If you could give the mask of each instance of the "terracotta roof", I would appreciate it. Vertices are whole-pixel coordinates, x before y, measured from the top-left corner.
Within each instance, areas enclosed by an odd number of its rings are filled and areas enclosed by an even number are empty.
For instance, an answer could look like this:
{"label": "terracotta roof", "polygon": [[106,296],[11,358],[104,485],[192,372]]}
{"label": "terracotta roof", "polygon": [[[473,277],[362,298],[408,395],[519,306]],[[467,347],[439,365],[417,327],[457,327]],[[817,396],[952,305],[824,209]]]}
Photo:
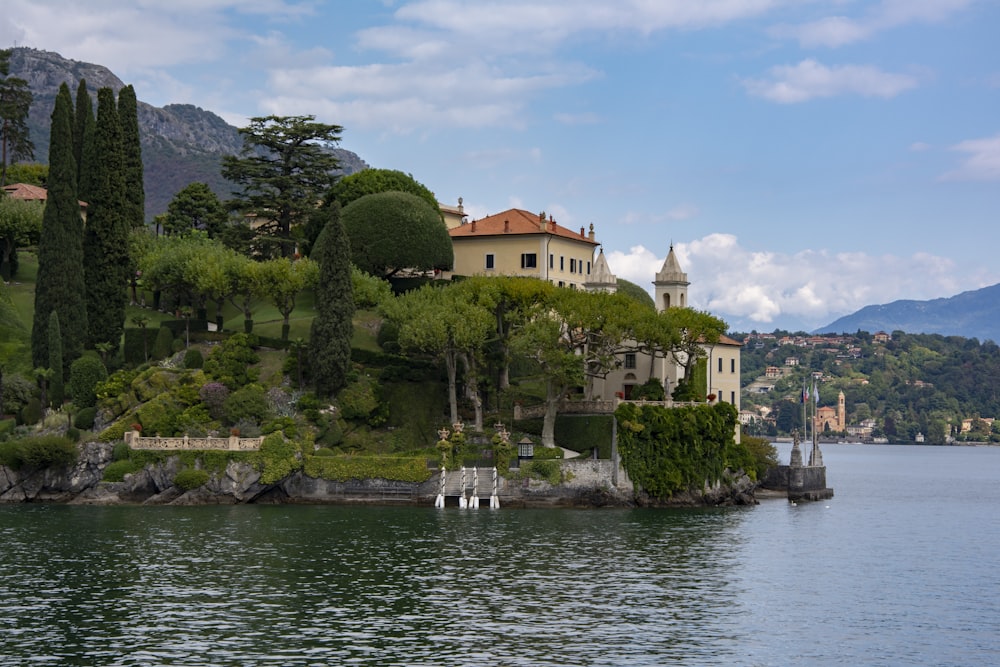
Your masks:
{"label": "terracotta roof", "polygon": [[582,228],[577,232],[563,227],[550,218],[546,221],[537,214],[519,209],[512,209],[466,223],[449,230],[452,239],[491,236],[547,234],[590,244],[595,246],[600,245]]}
{"label": "terracotta roof", "polygon": [[23,183],[15,183],[3,186],[3,190],[12,198],[30,201],[45,201],[47,198],[47,190],[39,186]]}

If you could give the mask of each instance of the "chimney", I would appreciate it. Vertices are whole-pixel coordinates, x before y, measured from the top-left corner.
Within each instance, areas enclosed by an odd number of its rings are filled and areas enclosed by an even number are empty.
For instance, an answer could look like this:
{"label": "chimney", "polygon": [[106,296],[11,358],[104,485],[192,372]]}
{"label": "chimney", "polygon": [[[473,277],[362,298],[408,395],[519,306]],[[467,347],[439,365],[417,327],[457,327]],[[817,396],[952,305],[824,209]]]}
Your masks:
{"label": "chimney", "polygon": [[588,237],[590,241],[595,241],[595,237],[594,226],[592,222],[590,225]]}
{"label": "chimney", "polygon": [[538,227],[539,231],[545,231],[546,227],[545,216],[544,211],[539,214]]}
{"label": "chimney", "polygon": [[504,224],[504,233],[509,233],[510,229],[509,222],[510,221],[505,219]]}
{"label": "chimney", "polygon": [[471,223],[471,233],[475,233],[476,231],[476,220],[473,220]]}
{"label": "chimney", "polygon": [[584,227],[581,227],[580,230],[580,235],[582,238],[585,237],[585,231]]}

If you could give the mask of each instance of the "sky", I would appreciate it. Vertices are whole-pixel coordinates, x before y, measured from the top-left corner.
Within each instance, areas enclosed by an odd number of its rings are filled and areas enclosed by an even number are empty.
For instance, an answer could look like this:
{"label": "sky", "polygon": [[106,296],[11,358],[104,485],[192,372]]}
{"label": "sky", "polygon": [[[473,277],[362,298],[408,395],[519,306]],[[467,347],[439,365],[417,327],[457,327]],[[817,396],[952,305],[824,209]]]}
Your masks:
{"label": "sky", "polygon": [[443,204],[462,202],[471,220],[514,207],[550,214],[564,227],[593,227],[614,274],[648,289],[672,244],[688,277],[690,305],[724,318],[732,331],[813,330],[870,304],[937,298],[1000,283],[1000,4],[995,0],[364,0],[325,2],[291,0],[5,0],[0,22],[0,46],[27,46],[106,66],[153,106],[189,102],[242,127],[251,116],[304,115],[343,126],[341,145],[375,167],[405,171],[432,190]]}

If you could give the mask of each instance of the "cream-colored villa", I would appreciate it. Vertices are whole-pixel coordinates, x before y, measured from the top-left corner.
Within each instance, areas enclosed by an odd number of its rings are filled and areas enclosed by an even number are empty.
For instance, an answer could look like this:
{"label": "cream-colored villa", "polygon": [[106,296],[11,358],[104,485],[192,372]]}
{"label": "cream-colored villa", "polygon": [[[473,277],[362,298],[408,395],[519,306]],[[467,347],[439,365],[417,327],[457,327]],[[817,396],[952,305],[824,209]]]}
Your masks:
{"label": "cream-colored villa", "polygon": [[[593,395],[608,398],[616,393],[628,399],[635,387],[653,378],[661,380],[668,397],[683,377],[684,366],[673,359],[655,358],[637,351],[624,354],[619,368],[609,373],[606,378],[595,380],[593,387]],[[722,335],[717,343],[702,345],[706,353],[706,394],[715,396],[715,400],[731,403],[740,410],[740,363],[741,343]],[[672,245],[664,262],[653,282],[655,307],[661,312],[671,307],[688,307],[688,282],[686,273],[682,271]],[[603,253],[597,258],[603,263]]]}
{"label": "cream-colored villa", "polygon": [[[557,224],[552,217],[517,209],[512,209],[468,223],[460,199],[458,207],[441,207],[453,243],[455,275],[510,275],[536,277],[560,286],[591,291],[616,291],[617,283],[596,240],[593,225],[587,230],[574,231]],[[671,359],[654,358],[637,350],[622,355],[620,367],[602,379],[596,379],[589,389],[593,398],[610,399],[617,395],[628,398],[635,387],[653,378],[661,379],[668,396],[683,377],[684,366]],[[740,343],[723,335],[717,343],[703,346],[706,353],[706,394],[714,395],[717,400],[731,403],[740,410]],[[653,279],[655,307],[660,311],[673,307],[687,307],[689,282],[671,246],[662,267]]]}
{"label": "cream-colored villa", "polygon": [[599,245],[594,239],[593,225],[588,233],[582,228],[577,232],[557,224],[553,218],[519,209],[511,209],[501,213],[453,226],[449,230],[453,245],[455,263],[453,273],[457,275],[512,275],[534,277],[565,287],[584,289],[594,269],[594,250]]}

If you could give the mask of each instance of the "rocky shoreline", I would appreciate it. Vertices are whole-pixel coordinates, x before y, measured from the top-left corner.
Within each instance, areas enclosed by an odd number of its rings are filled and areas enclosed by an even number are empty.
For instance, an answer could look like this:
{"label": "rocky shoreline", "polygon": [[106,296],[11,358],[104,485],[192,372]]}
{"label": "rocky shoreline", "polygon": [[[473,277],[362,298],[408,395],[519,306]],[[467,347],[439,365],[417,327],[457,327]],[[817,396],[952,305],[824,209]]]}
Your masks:
{"label": "rocky shoreline", "polygon": [[[222,472],[211,476],[206,484],[194,489],[184,490],[173,484],[181,465],[178,457],[170,457],[164,463],[148,466],[118,482],[102,482],[104,470],[112,460],[113,444],[93,442],[81,445],[78,461],[71,466],[30,471],[16,471],[0,465],[0,503],[56,503],[102,505],[133,504],[166,505],[267,504],[398,504],[433,507],[439,488],[438,474],[421,484],[380,479],[337,481],[314,478],[298,471],[272,484],[262,484],[260,472],[247,463],[230,462]],[[498,496],[502,507],[694,507],[756,504],[755,483],[743,473],[733,475],[728,482],[678,494],[666,501],[652,498],[635,489],[622,470],[612,471],[610,461],[568,460],[562,464],[570,470],[564,483],[554,485],[535,479],[499,479]]]}

